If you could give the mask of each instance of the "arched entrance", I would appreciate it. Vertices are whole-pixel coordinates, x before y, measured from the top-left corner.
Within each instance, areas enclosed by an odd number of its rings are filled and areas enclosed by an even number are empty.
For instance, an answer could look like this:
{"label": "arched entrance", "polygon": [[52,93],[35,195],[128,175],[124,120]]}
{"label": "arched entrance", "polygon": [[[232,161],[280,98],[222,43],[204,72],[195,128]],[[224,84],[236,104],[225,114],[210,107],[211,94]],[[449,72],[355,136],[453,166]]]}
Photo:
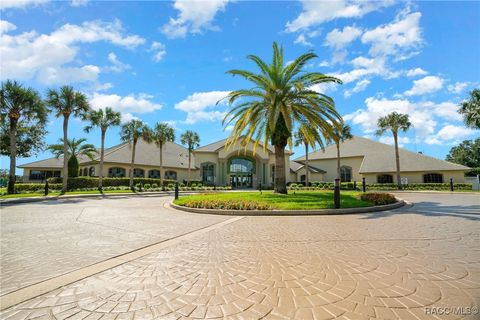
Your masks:
{"label": "arched entrance", "polygon": [[234,157],[229,160],[228,165],[228,171],[232,188],[253,188],[253,183],[255,171],[255,160],[251,158],[247,157]]}

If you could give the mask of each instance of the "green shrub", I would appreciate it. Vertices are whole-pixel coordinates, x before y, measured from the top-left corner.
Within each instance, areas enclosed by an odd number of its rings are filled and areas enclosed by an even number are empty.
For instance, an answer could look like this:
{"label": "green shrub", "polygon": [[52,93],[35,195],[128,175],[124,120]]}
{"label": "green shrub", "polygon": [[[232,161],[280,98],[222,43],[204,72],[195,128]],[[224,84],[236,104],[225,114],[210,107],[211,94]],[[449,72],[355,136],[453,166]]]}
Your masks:
{"label": "green shrub", "polygon": [[[94,188],[98,186],[98,177],[84,177],[68,178],[68,190],[72,190],[82,188]],[[129,178],[103,178],[103,187],[116,186],[129,186]],[[160,179],[144,178],[134,178],[134,185],[140,183],[153,185],[151,184],[155,183],[160,186]],[[62,178],[58,177],[54,178],[48,178],[49,183],[62,183]],[[175,180],[170,180],[165,179],[163,182],[164,186],[171,184],[175,184]]]}
{"label": "green shrub", "polygon": [[257,202],[255,201],[243,200],[187,200],[183,205],[187,207],[194,208],[214,209],[233,210],[268,210],[272,208],[269,205]]}
{"label": "green shrub", "polygon": [[76,156],[73,155],[69,158],[68,163],[68,177],[78,177],[79,173],[79,164],[78,160]]}
{"label": "green shrub", "polygon": [[151,188],[158,188],[158,184],[156,183],[152,183],[151,186]]}
{"label": "green shrub", "polygon": [[147,183],[148,184],[144,184],[144,186],[143,186],[145,190],[151,189],[151,185]]}
{"label": "green shrub", "polygon": [[384,205],[394,203],[398,200],[392,195],[387,193],[365,193],[361,195],[361,200],[366,201],[372,202],[376,205]]}
{"label": "green shrub", "polygon": [[[26,193],[41,192],[43,193],[45,189],[45,184],[35,183],[22,183],[20,184],[15,184],[15,187],[14,192],[18,194]],[[61,184],[55,184],[49,183],[49,189],[50,191],[55,190],[61,190],[62,186]]]}

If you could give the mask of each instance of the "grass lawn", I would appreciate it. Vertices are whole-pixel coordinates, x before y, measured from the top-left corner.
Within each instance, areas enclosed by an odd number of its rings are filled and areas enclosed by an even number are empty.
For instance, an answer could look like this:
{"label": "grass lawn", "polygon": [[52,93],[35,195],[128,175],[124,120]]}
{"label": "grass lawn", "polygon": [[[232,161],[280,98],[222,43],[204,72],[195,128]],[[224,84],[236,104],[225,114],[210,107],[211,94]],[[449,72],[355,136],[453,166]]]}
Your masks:
{"label": "grass lawn", "polygon": [[[5,194],[0,196],[0,199],[16,198],[35,197],[43,197],[45,193],[41,192],[43,193],[33,193],[11,194]],[[89,194],[99,194],[101,193],[97,190],[91,190],[87,191],[71,191],[64,194],[66,195]],[[104,194],[130,193],[133,191],[129,190],[104,190]],[[61,196],[60,192],[51,192],[50,191],[49,196]]]}
{"label": "grass lawn", "polygon": [[[228,193],[206,194],[183,196],[173,202],[178,205],[183,205],[190,200],[234,200],[238,201],[251,200],[260,203],[269,205],[275,209],[290,210],[313,209],[328,209],[334,207],[332,191],[294,191],[289,191],[289,195],[281,195],[275,194],[271,191],[264,191],[263,194],[256,192],[236,192]],[[347,191],[341,191],[341,208],[368,207],[373,205],[373,203],[360,200],[360,196],[361,192]]]}

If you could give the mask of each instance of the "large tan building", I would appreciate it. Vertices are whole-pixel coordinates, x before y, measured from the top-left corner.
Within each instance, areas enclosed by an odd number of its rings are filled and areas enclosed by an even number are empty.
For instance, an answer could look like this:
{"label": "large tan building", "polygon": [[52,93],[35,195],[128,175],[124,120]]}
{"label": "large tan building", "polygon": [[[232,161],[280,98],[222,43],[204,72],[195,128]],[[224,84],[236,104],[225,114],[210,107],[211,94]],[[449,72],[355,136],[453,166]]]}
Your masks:
{"label": "large tan building", "polygon": [[[261,145],[254,151],[253,141],[238,142],[226,149],[224,139],[220,141],[200,147],[193,151],[191,165],[191,179],[201,181],[205,184],[230,185],[239,188],[257,188],[261,183],[264,187],[272,185],[274,180],[275,157],[273,148],[269,145],[265,148]],[[361,181],[365,176],[367,183],[393,183],[395,179],[395,162],[394,147],[361,137],[356,137],[341,144],[341,181]],[[470,168],[409,151],[400,148],[401,177],[407,183],[431,183],[448,182],[451,177],[456,182],[464,182],[464,175]],[[180,181],[188,180],[188,149],[175,143],[168,142],[163,149],[164,178]],[[336,146],[332,145],[322,150],[318,150],[309,154],[309,181],[334,181],[336,174]],[[133,177],[160,178],[159,166],[160,152],[158,147],[140,140],[137,145]],[[123,143],[105,150],[103,177],[128,177],[130,173],[131,147],[128,143]],[[43,181],[45,177],[60,176],[64,159],[55,157],[18,166],[24,169],[24,181],[36,182]],[[305,155],[290,162],[291,153],[287,152],[285,157],[287,181],[298,182],[305,180],[306,166],[304,165]],[[99,176],[99,154],[93,160],[83,157],[79,158],[80,166],[80,176]]]}

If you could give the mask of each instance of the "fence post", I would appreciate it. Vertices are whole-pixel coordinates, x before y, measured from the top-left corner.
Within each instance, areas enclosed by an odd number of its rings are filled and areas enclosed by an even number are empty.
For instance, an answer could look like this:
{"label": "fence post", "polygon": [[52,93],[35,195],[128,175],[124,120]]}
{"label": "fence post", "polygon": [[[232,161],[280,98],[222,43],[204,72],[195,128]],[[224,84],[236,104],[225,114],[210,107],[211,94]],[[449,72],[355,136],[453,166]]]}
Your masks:
{"label": "fence post", "polygon": [[362,188],[363,192],[366,192],[366,188],[365,177],[362,177]]}
{"label": "fence post", "polygon": [[262,193],[262,185],[263,184],[259,183],[259,191],[261,195]]}
{"label": "fence post", "polygon": [[175,199],[176,201],[179,197],[179,186],[178,182],[176,182],[175,187]]}
{"label": "fence post", "polygon": [[453,193],[454,189],[453,178],[450,178],[450,191],[452,191]]}
{"label": "fence post", "polygon": [[338,179],[335,179],[334,188],[334,207],[335,209],[339,209],[340,207],[340,179],[336,178]]}
{"label": "fence post", "polygon": [[357,184],[355,180],[353,184],[353,189],[356,190],[357,188]]}
{"label": "fence post", "polygon": [[44,194],[46,197],[49,193],[49,190],[48,179],[45,180]]}

